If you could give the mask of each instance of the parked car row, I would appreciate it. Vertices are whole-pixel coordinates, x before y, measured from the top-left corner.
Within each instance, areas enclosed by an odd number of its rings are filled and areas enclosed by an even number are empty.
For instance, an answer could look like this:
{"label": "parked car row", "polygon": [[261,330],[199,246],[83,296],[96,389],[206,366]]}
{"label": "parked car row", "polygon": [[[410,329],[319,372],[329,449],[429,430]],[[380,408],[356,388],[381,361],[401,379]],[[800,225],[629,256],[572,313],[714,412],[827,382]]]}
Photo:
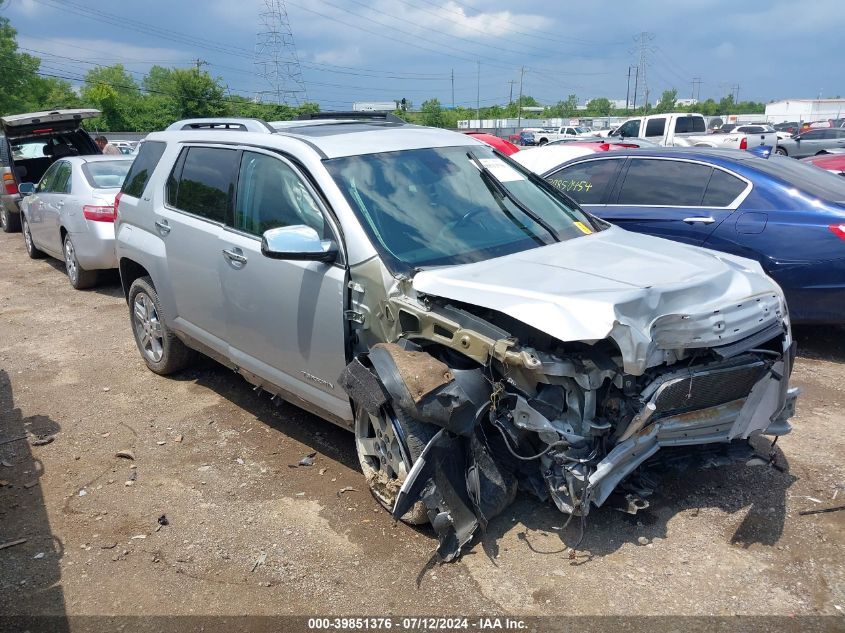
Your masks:
{"label": "parked car row", "polygon": [[[144,363],[154,373],[168,375],[189,365],[197,353],[207,354],[262,389],[353,431],[360,464],[373,496],[396,517],[411,523],[432,522],[444,561],[456,558],[478,529],[511,503],[519,486],[585,522],[591,508],[609,503],[632,513],[648,506],[644,469],[671,448],[693,460],[724,448],[725,458],[748,460],[755,456],[750,436],[788,434],[798,392],[788,386],[795,351],[784,293],[747,248],[738,253],[713,251],[701,233],[729,222],[739,234],[765,235],[782,211],[771,190],[752,180],[752,167],[700,149],[675,156],[644,147],[595,152],[585,146],[552,146],[513,153],[520,160],[538,151],[579,151],[585,154],[540,176],[480,140],[464,134],[409,125],[389,113],[309,114],[296,121],[269,123],[252,119],[183,120],[147,137],[132,162],[111,157],[66,157],[49,167],[22,205],[27,247],[57,254],[64,227],[64,259],[84,270],[83,243],[65,223],[81,215],[98,230],[99,216],[114,229],[114,255],[128,307],[129,325]],[[650,205],[684,207],[698,236],[693,240],[631,224],[631,232],[597,217],[622,200],[631,211]],[[801,233],[822,255],[845,246],[831,228],[825,236]],[[828,179],[795,195],[827,201]],[[67,195],[86,199],[63,204],[74,214],[48,211]],[[840,181],[799,162],[773,156],[777,168],[783,162]],[[129,166],[111,209],[109,203],[124,165]],[[836,217],[836,206],[823,202],[829,217]],[[742,153],[742,162],[769,161]]]}

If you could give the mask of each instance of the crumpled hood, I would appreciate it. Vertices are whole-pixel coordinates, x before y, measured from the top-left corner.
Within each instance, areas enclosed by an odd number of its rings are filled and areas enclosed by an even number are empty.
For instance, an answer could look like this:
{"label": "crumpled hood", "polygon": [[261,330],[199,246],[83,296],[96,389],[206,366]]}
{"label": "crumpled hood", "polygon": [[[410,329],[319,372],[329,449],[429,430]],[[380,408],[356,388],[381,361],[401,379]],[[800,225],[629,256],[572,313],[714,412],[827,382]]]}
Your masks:
{"label": "crumpled hood", "polygon": [[[648,357],[665,326],[671,329],[672,346],[658,345],[664,349],[727,344],[739,340],[781,318],[783,307],[782,292],[755,261],[613,228],[594,234],[477,263],[422,271],[413,278],[413,288],[419,292],[499,311],[563,341],[593,341],[613,337],[622,351],[626,372],[639,375],[645,370]],[[689,329],[691,339],[677,346],[678,325],[681,332]]]}

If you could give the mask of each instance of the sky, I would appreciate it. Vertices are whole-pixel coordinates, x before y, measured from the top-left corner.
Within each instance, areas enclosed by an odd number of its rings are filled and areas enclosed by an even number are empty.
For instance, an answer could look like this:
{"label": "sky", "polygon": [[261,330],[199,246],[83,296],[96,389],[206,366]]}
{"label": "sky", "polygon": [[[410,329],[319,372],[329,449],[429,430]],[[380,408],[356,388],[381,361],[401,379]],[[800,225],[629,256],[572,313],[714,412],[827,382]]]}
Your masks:
{"label": "sky", "polygon": [[[350,109],[354,101],[390,101],[405,98],[416,105],[435,96],[445,107],[505,104],[521,90],[544,104],[553,104],[575,93],[581,102],[594,97],[625,100],[630,66],[632,92],[636,67],[645,56],[645,81],[651,103],[666,89],[676,88],[680,97],[692,97],[696,78],[700,99],[719,99],[733,91],[742,101],[845,96],[845,76],[840,63],[845,47],[845,11],[841,0],[557,0],[284,0],[303,85],[287,84],[297,92],[289,98],[319,102],[323,110]],[[73,83],[94,66],[121,63],[139,80],[152,64],[188,67],[200,60],[203,69],[218,77],[231,93],[250,97],[272,88],[254,62],[261,12],[271,0],[0,0],[0,14],[10,18],[22,50],[43,58],[42,72],[73,79]],[[292,47],[281,47],[284,59],[292,59]],[[643,76],[638,80],[642,100]]]}

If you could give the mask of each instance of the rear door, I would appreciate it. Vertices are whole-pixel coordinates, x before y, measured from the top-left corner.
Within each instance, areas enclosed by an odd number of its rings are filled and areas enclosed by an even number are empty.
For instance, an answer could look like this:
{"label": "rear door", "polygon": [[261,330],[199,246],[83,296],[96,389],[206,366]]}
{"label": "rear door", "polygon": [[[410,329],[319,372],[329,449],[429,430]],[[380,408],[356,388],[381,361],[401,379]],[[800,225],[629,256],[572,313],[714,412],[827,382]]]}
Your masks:
{"label": "rear door", "polygon": [[348,397],[336,382],[346,364],[344,309],[346,272],[344,264],[272,259],[261,253],[261,235],[270,228],[303,225],[313,228],[325,239],[339,240],[327,211],[316,191],[295,165],[275,153],[249,149],[242,152],[235,212],[223,231],[217,257],[227,318],[227,337],[230,357],[235,364],[309,402],[315,403],[342,421],[351,419]]}
{"label": "rear door", "polygon": [[221,254],[221,237],[224,225],[232,213],[240,152],[232,148],[196,145],[183,148],[165,185],[165,204],[159,209],[155,224],[155,230],[165,245],[167,266],[175,307],[175,327],[224,356],[227,352],[226,335],[226,314],[219,273]]}
{"label": "rear door", "polygon": [[735,175],[705,163],[688,160],[632,157],[620,179],[620,184],[604,209],[603,216],[606,220],[630,230],[700,246],[718,225],[730,216],[750,189],[749,183]]}
{"label": "rear door", "polygon": [[101,112],[95,109],[68,109],[12,115],[0,118],[0,125],[9,139],[60,132],[72,131],[79,128],[83,120],[99,116]]}

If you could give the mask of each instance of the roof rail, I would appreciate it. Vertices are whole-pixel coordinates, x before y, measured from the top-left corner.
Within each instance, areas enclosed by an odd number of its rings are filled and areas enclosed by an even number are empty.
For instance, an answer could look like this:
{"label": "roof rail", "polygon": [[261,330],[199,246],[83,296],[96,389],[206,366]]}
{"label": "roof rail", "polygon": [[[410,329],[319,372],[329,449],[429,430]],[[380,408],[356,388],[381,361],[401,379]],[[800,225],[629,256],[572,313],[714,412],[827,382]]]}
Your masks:
{"label": "roof rail", "polygon": [[166,131],[195,130],[224,130],[241,131],[265,133],[275,133],[276,130],[261,119],[249,118],[227,118],[204,118],[186,119],[175,122],[166,128]]}
{"label": "roof rail", "polygon": [[391,112],[349,111],[328,111],[330,112],[306,113],[298,115],[295,120],[349,120],[351,121],[358,120],[383,121],[393,123],[406,124],[407,122]]}

